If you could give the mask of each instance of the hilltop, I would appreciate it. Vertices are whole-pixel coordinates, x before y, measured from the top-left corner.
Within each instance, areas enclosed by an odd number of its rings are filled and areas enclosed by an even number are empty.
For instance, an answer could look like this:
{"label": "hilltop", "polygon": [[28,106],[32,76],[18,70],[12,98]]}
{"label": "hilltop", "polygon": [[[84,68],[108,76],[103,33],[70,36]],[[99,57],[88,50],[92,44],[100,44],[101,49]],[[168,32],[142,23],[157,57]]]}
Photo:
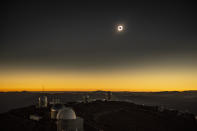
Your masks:
{"label": "hilltop", "polygon": [[[97,100],[97,101],[86,103],[70,102],[65,104],[65,106],[73,108],[78,116],[84,118],[84,131],[97,131],[101,130],[108,131],[158,131],[197,131],[197,126],[194,114],[188,113],[180,112],[176,110],[170,110],[161,108],[157,106],[150,106],[138,105],[133,103],[117,101],[103,101]],[[16,109],[0,115],[1,128],[4,131],[8,130],[33,131],[56,131],[56,126],[54,121],[50,120],[50,106],[47,108],[36,109],[34,105],[22,108]],[[44,117],[39,121],[34,121],[29,119],[29,115],[36,113]]]}

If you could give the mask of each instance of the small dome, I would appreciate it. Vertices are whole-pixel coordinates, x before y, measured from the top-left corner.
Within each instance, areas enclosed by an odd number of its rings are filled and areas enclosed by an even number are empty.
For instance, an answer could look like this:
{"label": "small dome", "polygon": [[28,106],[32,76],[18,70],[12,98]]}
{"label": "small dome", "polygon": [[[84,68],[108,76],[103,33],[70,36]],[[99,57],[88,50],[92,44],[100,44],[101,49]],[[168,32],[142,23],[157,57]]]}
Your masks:
{"label": "small dome", "polygon": [[66,107],[62,104],[56,104],[51,107],[51,111],[57,111]]}
{"label": "small dome", "polygon": [[65,120],[72,119],[76,119],[76,115],[74,111],[70,108],[64,108],[60,110],[59,111],[57,115],[57,119],[60,120]]}

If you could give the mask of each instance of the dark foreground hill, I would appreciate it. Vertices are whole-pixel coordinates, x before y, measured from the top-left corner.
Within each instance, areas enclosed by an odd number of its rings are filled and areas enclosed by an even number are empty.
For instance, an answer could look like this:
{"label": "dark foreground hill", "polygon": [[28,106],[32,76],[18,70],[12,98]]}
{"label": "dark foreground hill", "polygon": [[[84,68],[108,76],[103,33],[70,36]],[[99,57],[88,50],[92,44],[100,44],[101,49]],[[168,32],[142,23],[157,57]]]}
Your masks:
{"label": "dark foreground hill", "polygon": [[[184,113],[174,110],[170,110],[164,109],[154,106],[149,106],[137,105],[132,103],[116,101],[96,101],[89,103],[78,103],[74,102],[72,103],[68,103],[65,105],[73,108],[78,116],[84,117],[84,131],[102,131],[100,130],[107,131],[197,131],[197,126],[196,121],[194,115],[189,113]],[[29,107],[12,110],[6,113],[0,115],[1,131],[8,131],[12,130],[19,131],[56,131],[56,125],[54,121],[50,120],[50,108],[37,109],[33,106],[29,106]],[[44,117],[39,121],[34,121],[29,119],[29,115],[35,113]]]}

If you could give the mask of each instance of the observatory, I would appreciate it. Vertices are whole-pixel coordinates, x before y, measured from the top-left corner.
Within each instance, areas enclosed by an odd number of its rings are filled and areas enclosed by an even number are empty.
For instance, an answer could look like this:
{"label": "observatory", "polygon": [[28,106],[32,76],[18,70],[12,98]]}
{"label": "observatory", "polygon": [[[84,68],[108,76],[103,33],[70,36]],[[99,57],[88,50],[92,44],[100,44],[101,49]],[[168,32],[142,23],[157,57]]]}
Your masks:
{"label": "observatory", "polygon": [[66,107],[62,104],[56,104],[52,106],[51,109],[51,119],[56,119],[57,117],[57,113],[62,109]]}
{"label": "observatory", "polygon": [[83,119],[79,117],[77,117],[73,109],[66,107],[65,107],[60,110],[59,111],[57,115],[57,131],[83,131]]}
{"label": "observatory", "polygon": [[57,115],[57,120],[65,120],[76,119],[76,115],[74,111],[70,108],[64,108],[60,110]]}
{"label": "observatory", "polygon": [[72,108],[66,107],[62,104],[56,104],[51,107],[51,119],[56,121],[57,125],[57,131],[83,131],[83,119],[79,117],[77,117],[75,112]]}

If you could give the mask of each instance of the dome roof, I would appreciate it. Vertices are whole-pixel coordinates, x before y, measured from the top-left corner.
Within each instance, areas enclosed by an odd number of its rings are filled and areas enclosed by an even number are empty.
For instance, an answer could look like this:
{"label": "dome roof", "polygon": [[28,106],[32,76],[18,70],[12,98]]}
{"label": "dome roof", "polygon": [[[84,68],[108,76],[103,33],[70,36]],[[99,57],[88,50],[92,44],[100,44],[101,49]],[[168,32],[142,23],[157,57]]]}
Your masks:
{"label": "dome roof", "polygon": [[70,108],[64,108],[60,110],[59,111],[57,115],[57,119],[60,120],[65,120],[72,119],[76,119],[76,115],[74,111]]}
{"label": "dome roof", "polygon": [[51,107],[51,111],[57,111],[66,107],[62,104],[56,104]]}

